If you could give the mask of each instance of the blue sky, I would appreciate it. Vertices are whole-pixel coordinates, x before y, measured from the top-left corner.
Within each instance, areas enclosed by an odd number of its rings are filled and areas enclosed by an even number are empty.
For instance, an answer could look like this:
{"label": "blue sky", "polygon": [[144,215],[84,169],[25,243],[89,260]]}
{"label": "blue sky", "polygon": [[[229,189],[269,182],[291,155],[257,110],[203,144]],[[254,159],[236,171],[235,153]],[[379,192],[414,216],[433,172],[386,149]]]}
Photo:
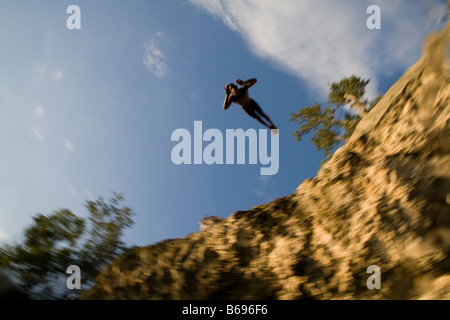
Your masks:
{"label": "blue sky", "polygon": [[[297,144],[292,137],[295,125],[289,122],[289,114],[313,103],[326,101],[327,84],[353,74],[372,79],[368,89],[369,98],[385,92],[408,67],[420,57],[424,36],[437,27],[434,20],[446,1],[391,1],[271,0],[249,1],[219,0],[49,1],[3,0],[0,4],[0,148],[0,240],[12,239],[31,223],[37,213],[48,214],[61,207],[85,217],[84,201],[100,197],[110,198],[112,191],[123,193],[136,214],[134,227],[126,232],[124,240],[131,245],[148,245],[168,238],[181,237],[197,231],[203,214],[226,217],[235,211],[248,209],[292,193],[302,181],[316,175],[322,156],[307,138]],[[170,140],[173,130],[184,128],[193,133],[194,121],[202,121],[203,129],[262,129],[259,123],[249,117],[236,104],[226,111],[222,108],[225,84],[239,78],[246,80],[254,76],[259,81],[249,92],[280,129],[279,172],[272,176],[260,176],[260,165],[173,165],[170,152],[177,143]],[[68,30],[66,8],[74,3],[81,8],[81,30]],[[368,30],[366,8],[374,3],[381,8],[381,30]]]}

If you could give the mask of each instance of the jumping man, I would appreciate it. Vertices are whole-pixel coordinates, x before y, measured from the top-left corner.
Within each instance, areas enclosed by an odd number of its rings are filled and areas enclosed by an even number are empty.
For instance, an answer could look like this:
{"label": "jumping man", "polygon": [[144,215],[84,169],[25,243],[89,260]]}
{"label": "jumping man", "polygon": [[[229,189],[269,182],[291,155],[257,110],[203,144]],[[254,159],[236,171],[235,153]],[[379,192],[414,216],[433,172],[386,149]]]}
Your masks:
{"label": "jumping man", "polygon": [[[262,110],[258,104],[254,100],[250,98],[248,93],[248,89],[256,83],[257,79],[253,78],[246,81],[245,82],[240,79],[236,79],[236,83],[240,86],[239,88],[233,83],[229,83],[224,88],[226,95],[224,102],[223,107],[226,111],[230,107],[231,103],[236,103],[242,106],[243,110],[250,116],[254,118],[262,124],[272,130],[277,128],[266,114]],[[270,124],[266,124],[261,117],[267,120]]]}

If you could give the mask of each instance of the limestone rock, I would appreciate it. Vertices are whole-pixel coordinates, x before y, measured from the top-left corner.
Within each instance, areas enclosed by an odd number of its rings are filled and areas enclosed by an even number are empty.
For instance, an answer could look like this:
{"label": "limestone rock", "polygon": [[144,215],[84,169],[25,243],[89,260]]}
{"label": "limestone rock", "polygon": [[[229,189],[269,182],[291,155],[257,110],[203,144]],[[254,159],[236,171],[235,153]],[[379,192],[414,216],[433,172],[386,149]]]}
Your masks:
{"label": "limestone rock", "polygon": [[[293,194],[249,210],[236,212],[226,219],[219,219],[204,225],[200,232],[188,235],[184,238],[164,241],[152,246],[137,248],[122,256],[98,275],[95,285],[81,295],[80,299],[450,299],[450,24],[438,33],[430,35],[426,42],[423,55],[388,91],[382,99],[360,123],[352,136],[321,169],[315,178],[304,181]],[[379,266],[381,273],[381,289],[367,289],[368,276],[367,268],[372,265]]]}

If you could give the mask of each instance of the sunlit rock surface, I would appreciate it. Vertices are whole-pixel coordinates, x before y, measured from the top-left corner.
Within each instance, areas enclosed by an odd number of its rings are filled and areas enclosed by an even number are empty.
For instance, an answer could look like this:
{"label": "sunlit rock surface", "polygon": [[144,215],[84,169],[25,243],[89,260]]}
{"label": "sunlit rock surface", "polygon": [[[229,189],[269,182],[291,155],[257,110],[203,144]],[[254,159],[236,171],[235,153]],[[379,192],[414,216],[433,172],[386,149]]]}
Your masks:
{"label": "sunlit rock surface", "polygon": [[[315,178],[303,181],[293,194],[249,210],[236,212],[226,219],[207,218],[201,225],[201,231],[181,239],[167,240],[152,246],[137,248],[119,258],[99,274],[93,287],[82,294],[80,299],[450,299],[450,24],[437,34],[430,35],[425,43],[423,56],[392,86],[382,99],[360,123],[353,135],[320,170]],[[372,274],[366,270],[371,264],[380,267],[380,289],[369,289],[367,283]]]}

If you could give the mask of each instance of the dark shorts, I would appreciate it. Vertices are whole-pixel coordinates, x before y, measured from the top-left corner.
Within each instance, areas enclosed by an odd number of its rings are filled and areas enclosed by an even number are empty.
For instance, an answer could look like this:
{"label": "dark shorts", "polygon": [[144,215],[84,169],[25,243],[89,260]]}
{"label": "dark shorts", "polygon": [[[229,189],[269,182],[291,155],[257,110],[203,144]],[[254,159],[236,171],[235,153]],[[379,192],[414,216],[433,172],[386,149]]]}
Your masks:
{"label": "dark shorts", "polygon": [[242,107],[246,113],[250,116],[254,118],[258,117],[258,115],[256,113],[256,112],[262,115],[263,113],[263,112],[259,105],[252,99],[251,98],[251,102],[248,105],[244,107],[244,106]]}

